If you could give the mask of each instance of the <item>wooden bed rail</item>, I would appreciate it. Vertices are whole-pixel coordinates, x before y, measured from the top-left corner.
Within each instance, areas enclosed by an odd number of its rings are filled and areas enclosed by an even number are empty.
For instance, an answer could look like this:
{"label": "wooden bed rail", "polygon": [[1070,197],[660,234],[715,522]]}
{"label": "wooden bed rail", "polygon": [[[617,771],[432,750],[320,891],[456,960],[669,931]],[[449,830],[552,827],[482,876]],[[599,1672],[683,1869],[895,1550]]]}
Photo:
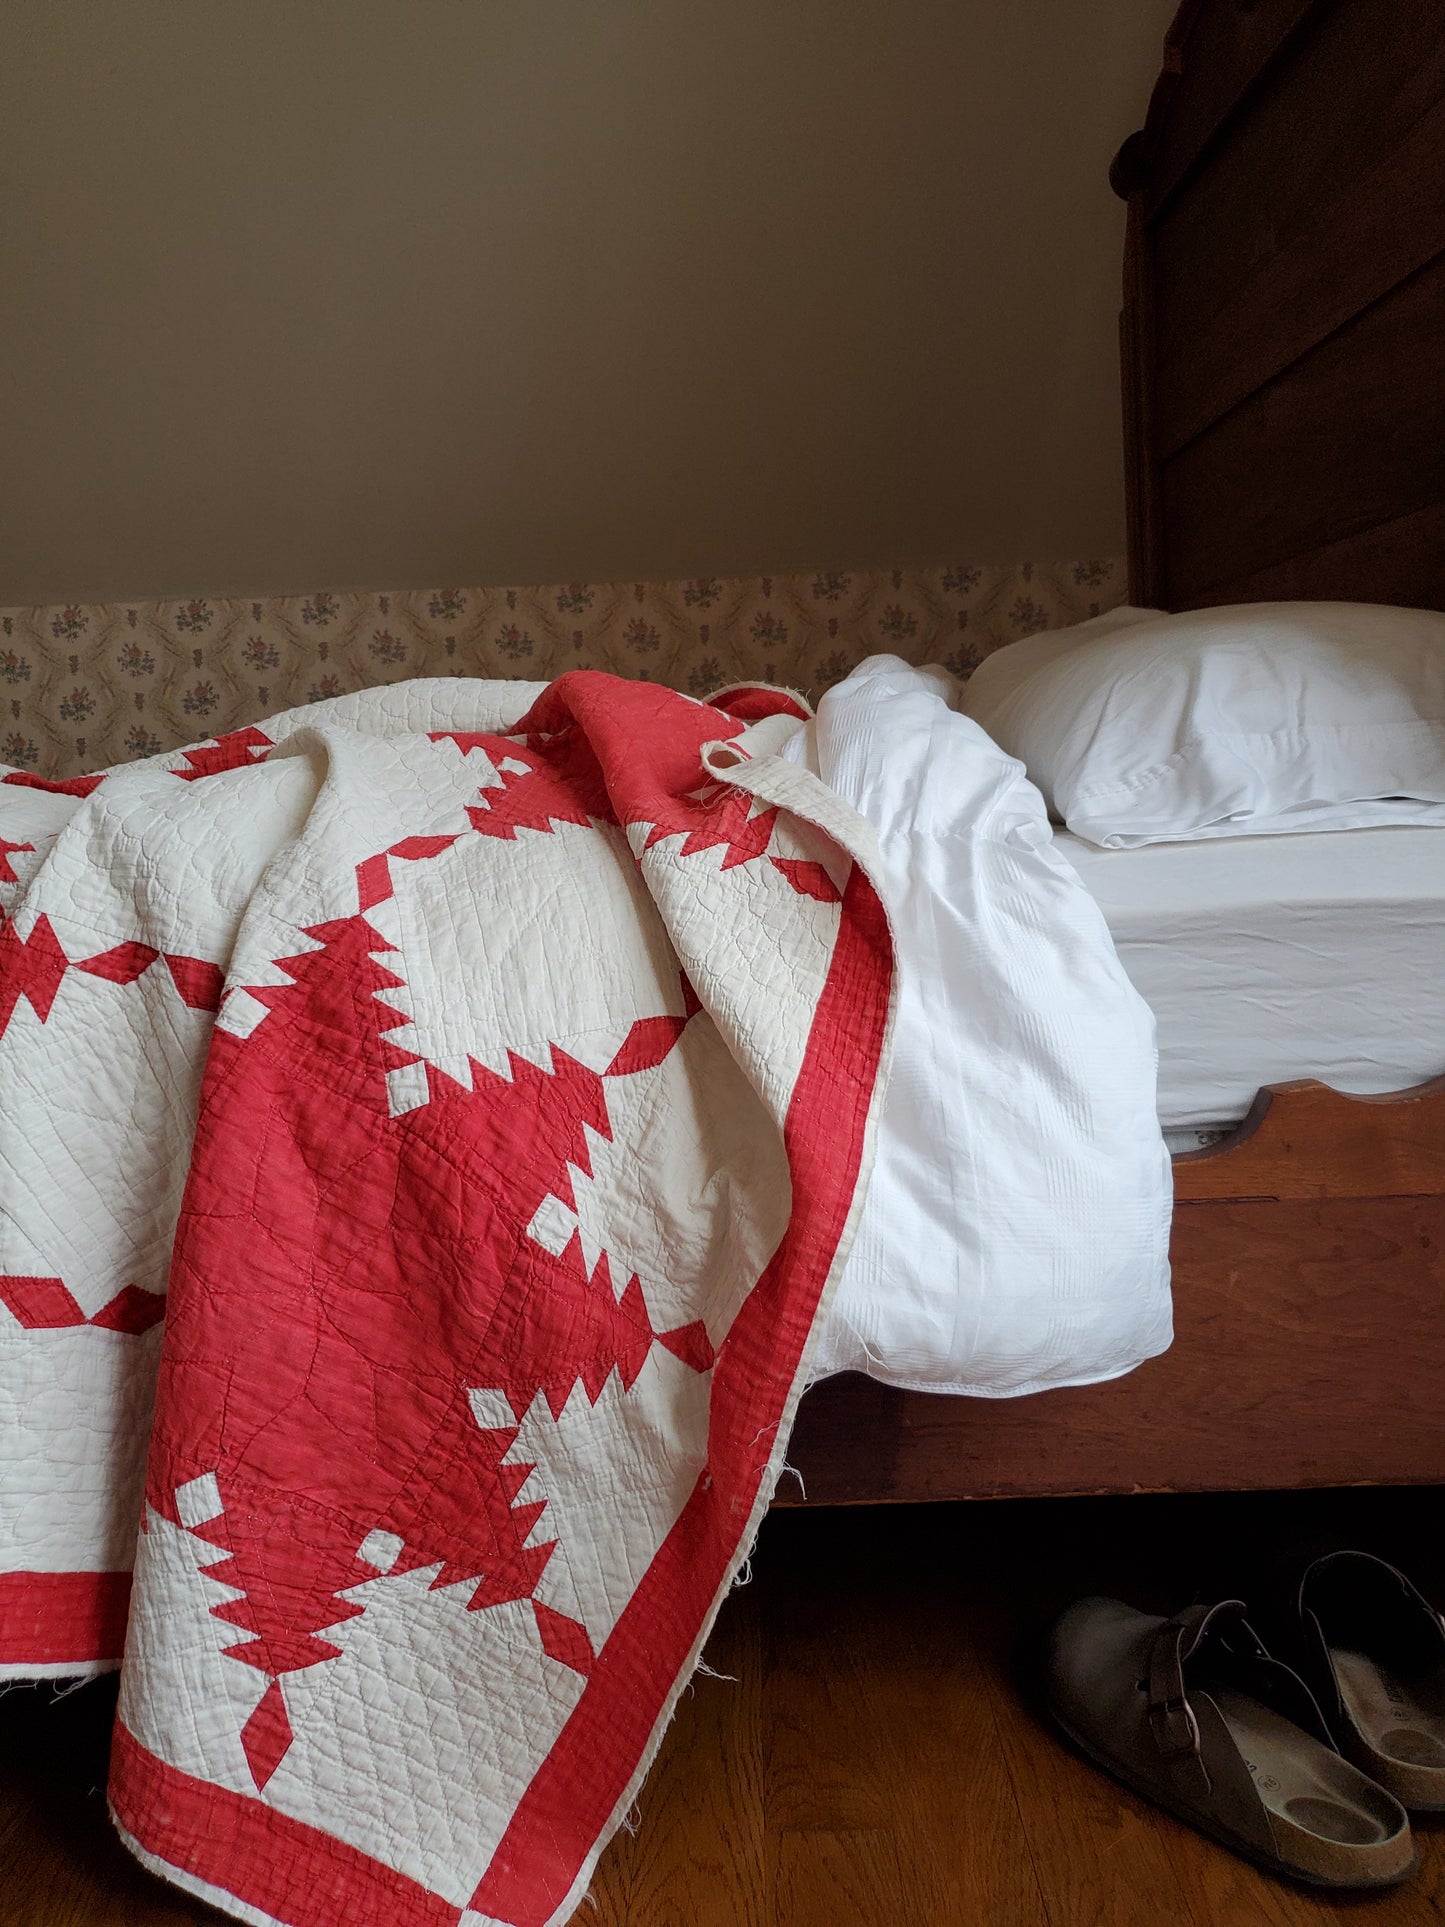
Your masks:
{"label": "wooden bed rail", "polygon": [[[1378,1099],[1350,1098],[1311,1082],[1265,1090],[1244,1123],[1219,1145],[1175,1159],[1176,1204],[1172,1242],[1176,1338],[1170,1351],[1113,1383],[1003,1400],[950,1398],[895,1390],[853,1373],[827,1381],[804,1398],[787,1458],[802,1474],[807,1503],[850,1503],[1111,1492],[1257,1489],[1354,1484],[1445,1483],[1445,1077]],[[804,1493],[785,1475],[776,1502],[801,1503]]]}
{"label": "wooden bed rail", "polygon": [[1375,1096],[1348,1096],[1312,1079],[1264,1088],[1236,1130],[1215,1145],[1173,1159],[1176,1205],[1228,1198],[1322,1199],[1437,1194],[1445,1190],[1445,1079],[1445,1074],[1411,1089]]}

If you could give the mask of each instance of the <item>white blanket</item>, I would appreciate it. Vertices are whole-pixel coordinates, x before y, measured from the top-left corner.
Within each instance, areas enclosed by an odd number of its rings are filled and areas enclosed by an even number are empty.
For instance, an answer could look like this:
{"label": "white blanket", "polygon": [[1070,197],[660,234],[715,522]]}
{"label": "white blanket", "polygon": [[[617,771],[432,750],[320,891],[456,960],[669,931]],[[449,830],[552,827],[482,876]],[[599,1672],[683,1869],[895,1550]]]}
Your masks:
{"label": "white blanket", "polygon": [[818,1374],[855,1368],[904,1387],[1001,1397],[1116,1377],[1168,1347],[1172,1333],[1167,1254],[1173,1185],[1155,1108],[1154,1018],[1121,967],[1102,914],[1054,843],[1043,801],[1021,767],[952,706],[959,686],[947,673],[876,656],[830,693],[784,753],[810,766],[877,831],[900,980],[895,1048],[873,1175],[854,1246],[813,1365]]}

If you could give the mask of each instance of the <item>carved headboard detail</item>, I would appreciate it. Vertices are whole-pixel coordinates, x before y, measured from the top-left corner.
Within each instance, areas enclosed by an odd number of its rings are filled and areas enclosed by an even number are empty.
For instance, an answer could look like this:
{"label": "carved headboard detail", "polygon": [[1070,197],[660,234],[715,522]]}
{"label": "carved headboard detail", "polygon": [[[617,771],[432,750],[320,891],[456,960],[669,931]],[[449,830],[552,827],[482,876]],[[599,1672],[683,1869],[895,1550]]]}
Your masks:
{"label": "carved headboard detail", "polygon": [[1185,0],[1171,28],[1145,127],[1120,148],[1110,180],[1129,206],[1122,330],[1132,601],[1173,608],[1273,598],[1340,598],[1445,608],[1445,11],[1440,0]]}

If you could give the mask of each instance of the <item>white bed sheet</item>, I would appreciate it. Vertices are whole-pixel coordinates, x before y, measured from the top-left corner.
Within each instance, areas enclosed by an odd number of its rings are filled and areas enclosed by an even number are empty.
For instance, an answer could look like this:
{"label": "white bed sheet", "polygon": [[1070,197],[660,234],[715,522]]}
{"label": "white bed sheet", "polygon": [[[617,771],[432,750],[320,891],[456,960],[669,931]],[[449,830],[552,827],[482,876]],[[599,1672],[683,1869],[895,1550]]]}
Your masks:
{"label": "white bed sheet", "polygon": [[1445,1071],[1445,829],[1421,826],[1246,837],[1105,851],[1062,831],[1054,841],[1101,908],[1128,975],[1155,1013],[1158,1037],[1160,1122],[1169,1134],[1216,1129],[1240,1119],[1261,1085],[1311,1076],[1347,1092],[1372,1094],[1404,1088]]}

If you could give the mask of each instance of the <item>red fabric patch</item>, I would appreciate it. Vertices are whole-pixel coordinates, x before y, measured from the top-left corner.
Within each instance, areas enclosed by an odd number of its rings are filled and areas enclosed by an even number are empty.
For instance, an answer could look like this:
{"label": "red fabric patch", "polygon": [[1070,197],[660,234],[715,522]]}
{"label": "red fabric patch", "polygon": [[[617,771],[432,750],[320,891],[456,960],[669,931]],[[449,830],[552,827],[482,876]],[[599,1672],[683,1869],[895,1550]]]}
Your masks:
{"label": "red fabric patch", "polygon": [[166,953],[165,962],[178,992],[189,1007],[214,1012],[219,1009],[224,983],[224,974],[219,966],[201,959]]}
{"label": "red fabric patch", "polygon": [[273,1679],[253,1712],[241,1730],[240,1738],[254,1782],[260,1791],[264,1788],[292,1742],[293,1734],[279,1682]]}
{"label": "red fabric patch", "polygon": [[24,1328],[35,1330],[70,1329],[84,1324],[136,1336],[155,1326],[164,1316],[165,1302],[163,1296],[130,1284],[88,1319],[74,1296],[59,1277],[24,1277],[0,1274],[0,1301],[7,1305]]}
{"label": "red fabric patch", "polygon": [[81,798],[89,796],[104,780],[103,773],[63,780],[53,780],[18,771],[13,771],[2,778],[0,782],[13,786],[32,788],[46,793],[68,795]]}
{"label": "red fabric patch", "polygon": [[654,1343],[667,1341],[653,1326],[638,1277],[632,1275],[618,1300],[604,1252],[589,1276],[576,1232],[558,1257],[530,1238],[520,1241],[488,1333],[487,1383],[502,1388],[519,1416],[542,1391],[555,1418],[559,1416],[574,1386],[580,1382],[593,1405],[614,1369],[626,1388],[635,1382]]}
{"label": "red fabric patch", "polygon": [[183,752],[188,767],[171,772],[182,780],[189,781],[226,772],[264,760],[275,744],[258,729],[247,727],[223,735],[210,744]]}
{"label": "red fabric patch", "polygon": [[689,1020],[689,1016],[660,1016],[637,1020],[603,1074],[609,1077],[617,1077],[653,1068],[664,1060],[679,1040]]}
{"label": "red fabric patch", "polygon": [[532,1606],[543,1648],[550,1657],[584,1676],[589,1675],[596,1656],[584,1626],[533,1598]]}
{"label": "red fabric patch", "polygon": [[31,843],[11,843],[0,837],[0,882],[18,882],[18,875],[9,859],[11,855],[28,852],[33,853],[35,846]]}
{"label": "red fabric patch", "polygon": [[130,1572],[44,1574],[22,1572],[0,1574],[0,1665],[81,1665],[119,1660],[124,1646],[132,1581]]}
{"label": "red fabric patch", "polygon": [[796,891],[825,903],[841,901],[841,894],[827,870],[822,864],[812,861],[772,857],[770,862],[785,877]]}
{"label": "red fabric patch", "polygon": [[811,713],[804,704],[787,691],[766,685],[731,688],[707,698],[708,704],[741,721],[751,724],[776,715],[787,715],[805,722],[811,719]]}
{"label": "red fabric patch", "polygon": [[699,1320],[659,1335],[659,1342],[680,1361],[699,1372],[710,1370],[715,1362],[716,1354],[704,1323]]}
{"label": "red fabric patch", "polygon": [[[361,1614],[364,1608],[337,1595],[373,1576],[372,1570],[309,1512],[283,1519],[275,1507],[266,1512],[235,1505],[194,1529],[197,1537],[224,1548],[229,1556],[208,1565],[207,1576],[239,1591],[242,1597],[213,1605],[213,1617],[255,1635],[226,1649],[228,1655],[272,1676],[305,1669],[339,1655],[341,1649],[319,1634]],[[231,1500],[230,1487],[222,1487],[223,1499]]]}
{"label": "red fabric patch", "polygon": [[4,1302],[22,1326],[31,1330],[47,1330],[71,1328],[87,1322],[83,1310],[60,1278],[0,1275],[0,1302]]}
{"label": "red fabric patch", "polygon": [[12,921],[0,926],[0,1037],[4,1034],[22,996],[27,999],[43,1024],[47,1019],[69,963],[47,917],[39,915],[28,939],[20,939]]}
{"label": "red fabric patch", "polygon": [[429,837],[410,837],[402,840],[387,851],[366,859],[357,866],[359,908],[363,914],[392,895],[390,860],[394,858],[415,861],[435,856],[450,848],[458,839],[455,834]]}
{"label": "red fabric patch", "polygon": [[131,984],[154,962],[159,954],[154,948],[131,940],[96,956],[78,962],[72,967],[87,974],[121,985]]}
{"label": "red fabric patch", "polygon": [[130,1283],[87,1321],[93,1326],[130,1335],[141,1335],[162,1321],[165,1313],[165,1297]]}
{"label": "red fabric patch", "polygon": [[[520,827],[548,833],[560,822],[586,827],[593,821],[617,821],[600,767],[584,734],[573,727],[554,732],[542,748],[491,738],[489,753],[495,765],[506,762],[527,764],[525,771],[499,767],[504,786],[480,790],[477,804],[466,811],[475,831],[511,841]],[[520,724],[518,734],[528,733]]]}
{"label": "red fabric patch", "polygon": [[[703,828],[712,814],[709,802],[689,798],[702,778],[701,751],[704,744],[740,734],[743,726],[655,684],[624,684],[602,671],[572,671],[555,680],[516,727],[517,735],[544,741],[548,764],[556,770],[563,766],[552,739],[556,739],[588,791],[588,800],[605,802],[608,820],[626,824],[670,822],[672,830]],[[503,747],[499,753],[517,755],[517,750]]]}
{"label": "red fabric patch", "polygon": [[721,868],[725,870],[760,857],[767,849],[777,818],[776,807],[754,811],[752,794],[742,789],[718,787],[716,795],[694,805],[690,815],[676,805],[656,822],[645,847],[649,848],[682,829],[688,832],[679,853],[686,857],[721,845],[727,847]]}

